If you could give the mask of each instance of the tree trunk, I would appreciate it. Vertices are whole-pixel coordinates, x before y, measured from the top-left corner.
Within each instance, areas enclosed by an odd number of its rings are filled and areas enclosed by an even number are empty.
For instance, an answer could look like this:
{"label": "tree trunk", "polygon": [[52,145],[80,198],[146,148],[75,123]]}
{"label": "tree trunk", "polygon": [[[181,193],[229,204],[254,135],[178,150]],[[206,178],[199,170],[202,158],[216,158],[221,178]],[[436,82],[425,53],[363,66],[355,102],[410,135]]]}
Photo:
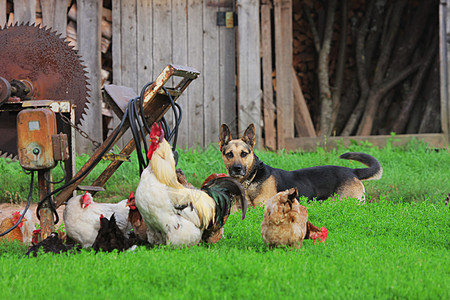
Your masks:
{"label": "tree trunk", "polygon": [[343,0],[341,10],[341,27],[338,53],[336,71],[335,83],[334,90],[332,94],[332,112],[330,125],[330,130],[334,131],[332,135],[336,135],[336,122],[341,102],[341,98],[345,66],[346,56],[347,27],[347,20],[348,16],[347,11],[347,0]]}
{"label": "tree trunk", "polygon": [[418,132],[421,133],[432,133],[441,132],[441,128],[440,101],[440,88],[439,71],[440,73],[439,64],[439,60],[435,59],[432,69],[431,69],[425,85],[424,94],[422,97],[427,100],[423,116]]}
{"label": "tree trunk", "polygon": [[[402,0],[395,3],[393,10],[391,19],[388,26],[389,30],[387,34],[386,41],[383,41],[383,45],[376,68],[372,88],[379,86],[385,77],[388,65],[399,27],[402,14],[407,2],[406,0]],[[380,95],[384,95],[386,91],[375,91],[371,90],[362,119],[357,132],[357,135],[366,136],[371,134],[373,124],[378,105],[381,98]]]}
{"label": "tree trunk", "polygon": [[[399,72],[407,66],[413,59],[413,55],[416,50],[419,43],[423,37],[424,30],[427,28],[427,22],[433,18],[431,18],[433,10],[436,6],[431,5],[426,1],[420,1],[419,4],[411,18],[411,22],[407,26],[405,30],[408,34],[403,35],[400,39],[399,45],[396,49],[388,71],[391,75]],[[386,132],[393,131],[388,119],[392,112],[386,114],[393,101],[396,99],[393,90],[384,97],[379,106],[377,117],[374,125],[379,128],[378,124],[386,124],[387,126],[385,129],[377,132],[379,134],[385,134]],[[397,111],[394,116],[397,116]]]}
{"label": "tree trunk", "polygon": [[359,85],[361,92],[359,100],[353,112],[348,120],[346,125],[343,130],[342,136],[348,136],[352,134],[356,125],[359,121],[360,117],[362,114],[366,100],[369,94],[370,88],[369,83],[367,77],[366,60],[365,49],[365,42],[368,30],[374,11],[375,1],[371,1],[368,5],[363,21],[359,29],[357,34],[356,45],[356,59],[357,77]]}
{"label": "tree trunk", "polygon": [[329,57],[333,28],[336,6],[336,0],[330,0],[328,4],[327,16],[322,45],[320,45],[320,39],[311,15],[307,5],[305,5],[305,13],[312,29],[316,49],[319,53],[318,64],[318,78],[321,104],[320,127],[319,134],[329,136],[331,133],[332,100],[329,82]]}
{"label": "tree trunk", "polygon": [[393,126],[393,131],[397,133],[403,133],[407,124],[408,120],[416,99],[422,86],[423,82],[428,71],[437,52],[438,46],[438,40],[436,35],[433,40],[423,60],[424,61],[419,70],[413,81],[412,88],[404,101],[403,101],[401,110],[396,121]]}

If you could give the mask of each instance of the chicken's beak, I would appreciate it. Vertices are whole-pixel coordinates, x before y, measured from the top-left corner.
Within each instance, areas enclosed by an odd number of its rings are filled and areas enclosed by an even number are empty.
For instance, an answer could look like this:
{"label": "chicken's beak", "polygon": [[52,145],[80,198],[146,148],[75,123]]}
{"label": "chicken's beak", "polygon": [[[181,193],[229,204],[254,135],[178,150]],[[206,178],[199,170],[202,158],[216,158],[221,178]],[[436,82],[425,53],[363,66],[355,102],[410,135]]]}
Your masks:
{"label": "chicken's beak", "polygon": [[132,205],[132,200],[134,200],[134,196],[133,198],[129,199],[126,204],[126,207],[128,207],[132,210],[135,210],[136,208],[136,207],[133,203]]}

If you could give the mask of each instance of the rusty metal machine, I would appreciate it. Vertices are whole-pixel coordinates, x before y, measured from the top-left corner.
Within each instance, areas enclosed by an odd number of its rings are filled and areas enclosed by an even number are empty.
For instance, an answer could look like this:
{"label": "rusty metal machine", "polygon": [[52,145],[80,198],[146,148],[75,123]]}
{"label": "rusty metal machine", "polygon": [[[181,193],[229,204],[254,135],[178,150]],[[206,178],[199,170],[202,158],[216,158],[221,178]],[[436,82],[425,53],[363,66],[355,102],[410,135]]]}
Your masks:
{"label": "rusty metal machine", "polygon": [[[75,169],[74,128],[79,124],[88,103],[87,75],[79,57],[69,44],[49,29],[41,28],[31,25],[22,24],[0,29],[0,137],[0,156],[18,158],[23,170],[37,171],[39,186],[39,201],[37,214],[41,222],[41,238],[47,237],[53,229],[53,224],[59,220],[55,210],[72,196],[84,179],[134,122],[130,117],[138,115],[149,124],[159,121],[169,109],[175,107],[175,102],[191,82],[199,76],[199,72],[192,68],[169,64],[151,84],[146,85],[139,97],[129,88],[110,85],[105,88],[106,99],[122,122],[97,149],[85,165],[77,173]],[[119,159],[113,161],[94,182],[91,191],[99,191],[124,160]],[[65,161],[66,183],[53,191],[51,179],[51,171],[59,161]],[[129,156],[140,144],[145,134],[144,129],[142,138],[134,136],[117,156]],[[175,86],[171,88],[164,87],[167,82],[174,82]],[[140,111],[137,103],[135,99],[139,99]],[[31,187],[33,181],[32,172]]]}
{"label": "rusty metal machine", "polygon": [[[74,133],[70,125],[62,120],[70,120],[74,123],[79,124],[88,102],[88,90],[86,73],[78,55],[67,42],[54,32],[48,29],[26,24],[17,25],[0,29],[0,137],[0,155],[4,157],[19,158],[20,165],[26,170],[38,172],[39,198],[43,199],[51,190],[51,169],[55,167],[58,161],[66,161],[65,172],[70,178],[74,172],[74,156],[69,160],[69,152],[73,153],[74,139]],[[52,231],[53,218],[50,199],[42,208],[41,214],[47,220],[48,228],[43,228],[43,233]]]}

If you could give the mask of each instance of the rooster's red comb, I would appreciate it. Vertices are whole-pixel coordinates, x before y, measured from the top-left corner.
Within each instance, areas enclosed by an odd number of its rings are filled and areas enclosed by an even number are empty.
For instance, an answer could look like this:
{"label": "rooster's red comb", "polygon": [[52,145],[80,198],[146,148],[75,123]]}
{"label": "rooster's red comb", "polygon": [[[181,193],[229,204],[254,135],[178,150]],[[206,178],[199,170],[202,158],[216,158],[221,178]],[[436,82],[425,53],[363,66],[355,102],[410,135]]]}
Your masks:
{"label": "rooster's red comb", "polygon": [[153,138],[157,136],[161,138],[160,139],[164,138],[164,132],[161,126],[158,122],[155,122],[151,129],[150,134],[150,138]]}

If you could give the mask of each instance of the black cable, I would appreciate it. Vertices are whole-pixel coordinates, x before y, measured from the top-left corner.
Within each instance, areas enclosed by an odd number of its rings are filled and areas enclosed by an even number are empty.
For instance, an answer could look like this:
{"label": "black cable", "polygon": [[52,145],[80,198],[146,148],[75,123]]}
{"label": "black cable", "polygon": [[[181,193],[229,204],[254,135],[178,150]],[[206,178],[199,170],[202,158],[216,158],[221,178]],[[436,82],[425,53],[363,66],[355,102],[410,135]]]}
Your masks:
{"label": "black cable", "polygon": [[[137,132],[134,114],[133,104],[136,98],[129,100],[127,105],[129,112],[129,116],[128,114],[129,119],[129,123],[131,132],[135,141],[135,145],[136,149],[140,149],[140,144],[139,137]],[[138,155],[139,166],[141,166],[141,157]]]}
{"label": "black cable", "polygon": [[146,166],[145,160],[142,154],[142,151],[140,137],[140,131],[137,127],[136,123],[138,119],[138,114],[136,104],[137,98],[133,99],[131,99],[128,103],[129,113],[129,117],[130,129],[132,133],[135,144],[137,156],[138,157],[139,167],[140,172],[139,175],[141,174]]}
{"label": "black cable", "polygon": [[[139,104],[140,104],[141,116],[144,126],[148,133],[150,133],[151,129],[146,120],[143,106],[143,101],[145,93],[150,85],[151,85],[155,82],[148,82],[141,90]],[[148,149],[147,146],[146,149]]]}
{"label": "black cable", "polygon": [[64,175],[62,179],[58,181],[51,181],[46,174],[48,173],[44,173],[44,178],[46,181],[47,182],[51,184],[58,184],[62,182],[66,179],[67,176],[66,171],[63,166],[62,163],[62,161],[59,161],[59,163]]}
{"label": "black cable", "polygon": [[[30,189],[28,197],[27,204],[20,217],[18,221],[11,227],[4,232],[2,233],[0,233],[0,236],[3,236],[7,234],[16,228],[21,223],[24,216],[28,210],[30,206],[32,198],[33,189],[34,181],[34,172],[30,172],[31,174]],[[31,222],[33,221],[29,220],[27,221]]]}

